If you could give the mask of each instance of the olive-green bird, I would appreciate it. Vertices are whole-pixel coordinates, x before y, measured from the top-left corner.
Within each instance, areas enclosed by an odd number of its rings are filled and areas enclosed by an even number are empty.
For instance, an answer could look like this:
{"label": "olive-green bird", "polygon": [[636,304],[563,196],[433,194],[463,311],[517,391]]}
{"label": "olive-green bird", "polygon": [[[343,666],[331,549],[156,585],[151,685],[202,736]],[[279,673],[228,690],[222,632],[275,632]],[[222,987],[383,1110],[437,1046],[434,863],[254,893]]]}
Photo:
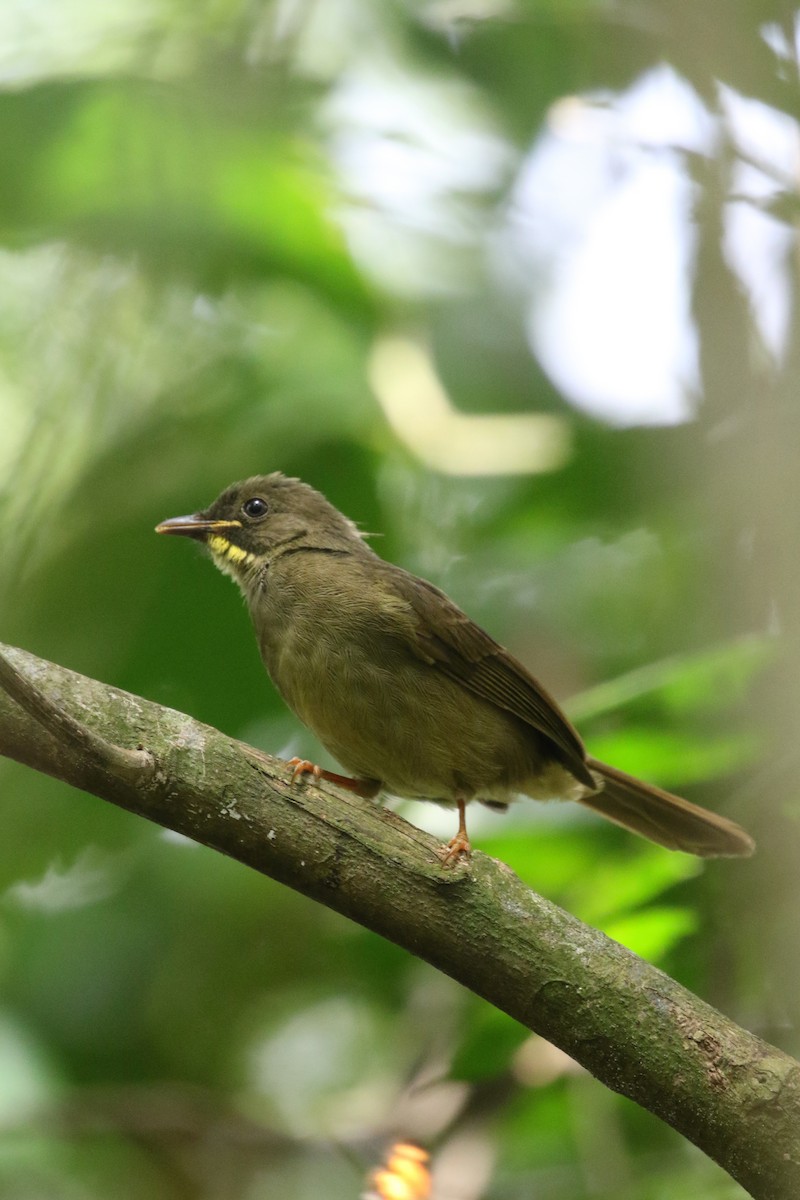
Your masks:
{"label": "olive-green bird", "polygon": [[308,771],[370,797],[384,790],[399,797],[429,800],[458,808],[460,828],[442,854],[447,864],[470,851],[464,809],[472,799],[502,810],[519,794],[539,800],[572,799],[663,846],[705,856],[747,856],[755,849],[751,837],[735,823],[589,757],[579,736],[552,697],[522,665],[435,586],[378,557],[355,525],[308,484],[276,472],[231,485],[206,510],[162,522],[156,532],[188,536],[205,544],[217,566],[237,582],[248,604],[264,664],[283,699],[353,778],[326,772],[304,760],[293,760],[294,776]]}

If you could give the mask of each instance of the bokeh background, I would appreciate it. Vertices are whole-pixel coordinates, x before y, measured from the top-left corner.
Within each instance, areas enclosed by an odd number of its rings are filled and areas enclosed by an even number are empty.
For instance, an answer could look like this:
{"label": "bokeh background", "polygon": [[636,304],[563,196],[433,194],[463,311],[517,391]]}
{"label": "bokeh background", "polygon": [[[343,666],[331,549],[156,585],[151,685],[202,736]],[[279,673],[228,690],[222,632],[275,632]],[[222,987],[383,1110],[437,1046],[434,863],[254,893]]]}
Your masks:
{"label": "bokeh background", "polygon": [[[188,713],[278,754],[321,755],[265,680],[241,601],[195,547],[152,536],[158,520],[202,507],[232,480],[276,468],[304,477],[371,532],[381,553],[443,586],[564,700],[595,753],[744,822],[760,843],[754,860],[708,864],[652,847],[582,812],[524,803],[506,817],[475,812],[472,837],[547,896],[618,939],[772,1042],[798,1053],[798,939],[798,487],[798,46],[795,7],[777,0],[382,0],[6,0],[0,9],[0,638]],[[659,1121],[604,1089],[556,1051],[408,954],[241,866],[11,763],[0,764],[0,1196],[5,1200],[263,1200],[353,1200],[394,1135],[417,1137],[433,1151],[437,1200],[734,1200],[745,1193]],[[407,818],[450,837],[452,815],[409,803]]]}

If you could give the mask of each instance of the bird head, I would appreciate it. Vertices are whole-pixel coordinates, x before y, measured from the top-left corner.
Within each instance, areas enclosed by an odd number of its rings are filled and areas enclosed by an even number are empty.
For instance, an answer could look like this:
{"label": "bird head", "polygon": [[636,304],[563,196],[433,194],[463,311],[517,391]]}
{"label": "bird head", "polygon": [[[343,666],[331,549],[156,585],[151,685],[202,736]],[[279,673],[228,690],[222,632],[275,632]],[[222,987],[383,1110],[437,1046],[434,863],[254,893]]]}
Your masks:
{"label": "bird head", "polygon": [[300,480],[277,473],[253,477],[227,487],[209,507],[194,514],[165,520],[155,528],[158,533],[186,536],[204,543],[218,567],[244,587],[275,558],[294,549],[349,550],[364,544],[356,525],[338,511],[322,494]]}

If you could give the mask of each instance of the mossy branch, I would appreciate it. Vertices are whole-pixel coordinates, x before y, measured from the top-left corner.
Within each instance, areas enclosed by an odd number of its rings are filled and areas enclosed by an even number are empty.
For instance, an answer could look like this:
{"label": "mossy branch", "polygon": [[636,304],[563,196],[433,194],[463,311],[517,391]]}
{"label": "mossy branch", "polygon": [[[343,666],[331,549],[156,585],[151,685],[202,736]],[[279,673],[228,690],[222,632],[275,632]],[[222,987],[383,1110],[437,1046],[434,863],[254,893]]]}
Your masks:
{"label": "mossy branch", "polygon": [[423,958],[567,1052],[605,1084],[662,1118],[708,1154],[759,1200],[791,1200],[800,1195],[800,1063],[747,1032],[649,964],[528,889],[505,865],[476,852],[469,868],[442,870],[432,838],[384,808],[328,784],[292,783],[284,766],[187,716],[56,666],[18,649],[0,646],[0,753],[212,847],[330,907]]}

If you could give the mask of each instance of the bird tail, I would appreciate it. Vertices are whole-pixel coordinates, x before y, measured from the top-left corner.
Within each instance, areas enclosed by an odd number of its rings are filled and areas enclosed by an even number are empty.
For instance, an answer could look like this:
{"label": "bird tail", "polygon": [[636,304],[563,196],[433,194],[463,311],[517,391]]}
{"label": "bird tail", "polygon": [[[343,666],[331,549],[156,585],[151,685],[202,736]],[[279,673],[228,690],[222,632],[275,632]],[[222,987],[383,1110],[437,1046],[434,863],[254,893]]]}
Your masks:
{"label": "bird tail", "polygon": [[754,841],[740,826],[729,820],[589,757],[586,764],[598,780],[600,791],[581,797],[581,803],[621,826],[641,835],[666,848],[680,850],[704,857],[742,857],[751,855],[756,847]]}

